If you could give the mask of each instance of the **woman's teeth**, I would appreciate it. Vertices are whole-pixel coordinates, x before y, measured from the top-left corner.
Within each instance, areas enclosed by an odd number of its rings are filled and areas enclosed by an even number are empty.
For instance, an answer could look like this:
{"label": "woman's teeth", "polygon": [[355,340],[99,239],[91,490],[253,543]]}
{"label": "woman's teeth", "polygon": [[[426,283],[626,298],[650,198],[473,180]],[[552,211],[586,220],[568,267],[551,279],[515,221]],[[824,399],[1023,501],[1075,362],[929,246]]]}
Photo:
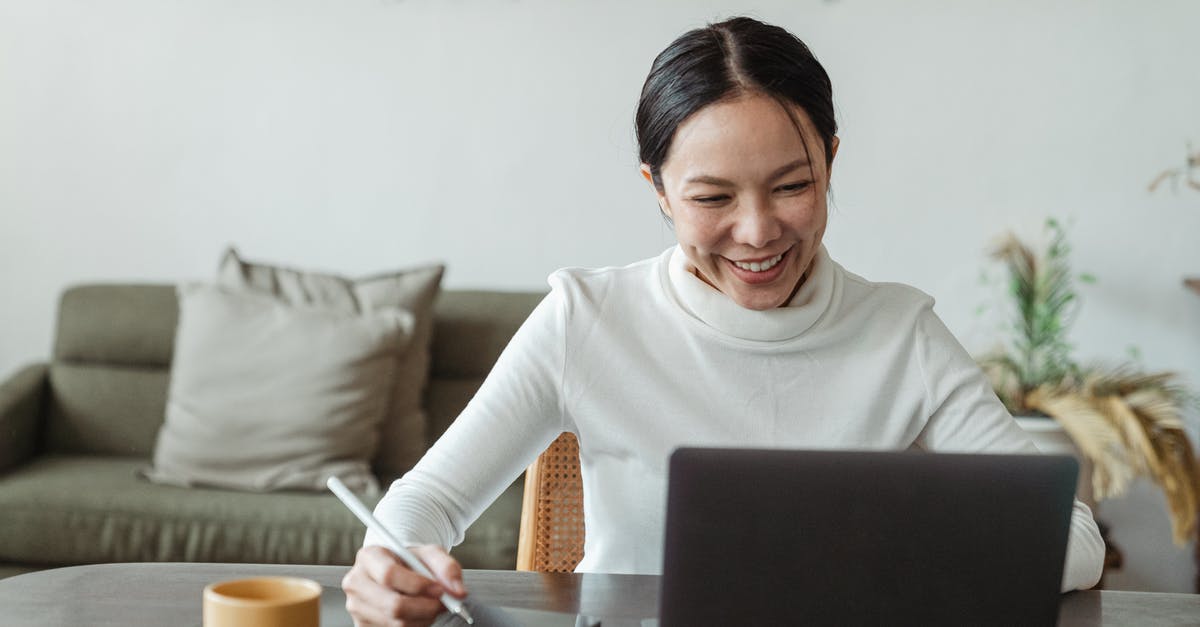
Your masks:
{"label": "woman's teeth", "polygon": [[761,272],[766,271],[777,265],[784,255],[784,253],[780,253],[780,254],[762,262],[754,262],[748,263],[733,261],[734,265],[744,270],[755,272]]}

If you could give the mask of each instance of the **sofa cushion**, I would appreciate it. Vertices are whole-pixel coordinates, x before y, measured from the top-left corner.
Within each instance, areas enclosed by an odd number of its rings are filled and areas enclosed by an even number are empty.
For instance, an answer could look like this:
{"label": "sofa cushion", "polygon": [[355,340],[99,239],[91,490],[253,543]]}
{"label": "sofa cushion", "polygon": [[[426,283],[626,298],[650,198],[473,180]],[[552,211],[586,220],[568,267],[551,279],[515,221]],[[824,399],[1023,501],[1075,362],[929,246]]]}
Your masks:
{"label": "sofa cushion", "polygon": [[81,285],[66,290],[61,298],[53,359],[50,366],[44,447],[50,452],[151,455],[155,434],[163,420],[177,313],[174,285],[111,285]]}
{"label": "sofa cushion", "polygon": [[[281,492],[267,495],[210,488],[184,488],[150,483],[135,476],[145,461],[137,458],[47,455],[0,477],[0,563],[46,566],[127,561],[178,561],[264,563],[351,564],[363,538],[365,529],[331,493]],[[522,481],[514,482],[466,533],[465,541],[451,551],[465,568],[511,569],[515,564]],[[378,497],[363,498],[373,508]]]}
{"label": "sofa cushion", "polygon": [[456,379],[483,377],[487,375],[514,334],[544,297],[546,293],[457,290],[444,292],[439,296],[436,306],[432,364],[432,376]]}
{"label": "sofa cushion", "polygon": [[49,369],[50,399],[46,432],[46,449],[51,452],[151,456],[156,434],[163,421],[169,378],[168,368],[111,365],[99,363],[53,362]]}
{"label": "sofa cushion", "polygon": [[170,364],[177,311],[173,286],[112,284],[76,286],[65,291],[60,301],[54,353],[55,361],[77,362],[146,367],[164,367]]}
{"label": "sofa cushion", "polygon": [[429,350],[433,326],[433,304],[439,289],[444,267],[438,264],[411,268],[355,280],[335,275],[243,260],[231,247],[224,255],[218,273],[218,282],[222,285],[266,292],[288,303],[326,307],[336,311],[357,313],[390,309],[404,309],[414,316],[413,336],[409,349],[398,356],[389,411],[379,428],[379,446],[372,464],[375,473],[386,481],[396,478],[413,466],[424,453],[427,421],[421,402],[429,371]]}
{"label": "sofa cushion", "polygon": [[405,351],[411,337],[412,316],[400,308],[361,314],[307,306],[291,306],[263,293],[191,283],[179,288],[180,314],[166,418],[154,450],[154,467],[146,473],[151,480],[179,485],[209,485],[252,490],[305,489],[324,491],[326,478],[338,475],[352,490],[377,492],[378,486],[369,468],[380,423],[386,413],[398,354]]}
{"label": "sofa cushion", "polygon": [[424,399],[428,420],[427,444],[432,445],[466,406],[478,389],[512,336],[545,295],[541,293],[455,290],[441,292],[436,303],[431,375]]}
{"label": "sofa cushion", "polygon": [[330,494],[300,492],[260,494],[211,488],[184,488],[150,483],[136,476],[136,471],[146,463],[144,459],[94,456],[44,456],[0,479],[0,561],[51,565],[127,561],[178,561],[351,564],[365,534],[361,524]]}

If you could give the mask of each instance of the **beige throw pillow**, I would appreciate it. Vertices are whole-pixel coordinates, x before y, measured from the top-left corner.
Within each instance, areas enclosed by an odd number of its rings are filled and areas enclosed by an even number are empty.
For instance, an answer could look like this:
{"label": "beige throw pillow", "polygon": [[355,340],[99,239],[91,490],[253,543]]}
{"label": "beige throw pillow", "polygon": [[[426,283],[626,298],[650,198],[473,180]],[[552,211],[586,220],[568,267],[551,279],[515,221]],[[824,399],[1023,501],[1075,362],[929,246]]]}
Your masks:
{"label": "beige throw pillow", "polygon": [[153,481],[177,485],[208,485],[251,490],[303,489],[324,490],[327,477],[336,475],[357,491],[379,491],[368,464],[376,448],[378,428],[387,410],[398,355],[406,351],[413,324],[412,316],[399,308],[363,314],[287,304],[267,295],[210,285],[192,284],[178,287],[180,309],[165,422],[159,432],[152,466],[143,473]]}
{"label": "beige throw pillow", "polygon": [[372,465],[377,475],[387,481],[398,477],[415,465],[426,449],[426,417],[422,403],[429,372],[430,350],[433,328],[433,308],[445,267],[437,264],[412,268],[355,280],[335,275],[246,261],[231,247],[223,255],[218,274],[218,284],[268,293],[288,303],[325,307],[339,312],[354,313],[400,308],[411,312],[414,318],[413,335],[410,348],[398,356],[389,409],[380,427],[379,445]]}

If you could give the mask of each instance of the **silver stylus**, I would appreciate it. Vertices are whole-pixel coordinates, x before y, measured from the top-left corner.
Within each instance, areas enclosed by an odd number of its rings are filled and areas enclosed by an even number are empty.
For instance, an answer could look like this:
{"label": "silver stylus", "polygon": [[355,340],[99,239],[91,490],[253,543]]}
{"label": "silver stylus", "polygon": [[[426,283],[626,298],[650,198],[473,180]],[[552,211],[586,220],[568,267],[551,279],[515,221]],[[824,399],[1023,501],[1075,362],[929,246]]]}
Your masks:
{"label": "silver stylus", "polygon": [[[330,476],[327,481],[327,486],[351,511],[366,526],[384,538],[389,547],[410,569],[427,578],[436,580],[436,578],[421,560],[403,546],[344,484],[336,477]],[[462,602],[448,593],[442,593],[440,600],[450,612],[457,615],[472,626],[475,621]]]}

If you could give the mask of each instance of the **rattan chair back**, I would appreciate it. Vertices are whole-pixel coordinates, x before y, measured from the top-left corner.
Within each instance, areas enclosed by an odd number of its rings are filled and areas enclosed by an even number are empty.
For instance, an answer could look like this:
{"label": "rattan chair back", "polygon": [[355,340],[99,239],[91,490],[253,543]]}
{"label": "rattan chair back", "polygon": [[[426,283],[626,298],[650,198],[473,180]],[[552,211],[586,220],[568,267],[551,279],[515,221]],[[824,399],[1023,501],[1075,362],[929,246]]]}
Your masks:
{"label": "rattan chair back", "polygon": [[544,572],[572,572],[583,556],[584,536],[583,490],[580,469],[578,441],[572,433],[563,433],[527,468],[518,547],[517,570]]}

